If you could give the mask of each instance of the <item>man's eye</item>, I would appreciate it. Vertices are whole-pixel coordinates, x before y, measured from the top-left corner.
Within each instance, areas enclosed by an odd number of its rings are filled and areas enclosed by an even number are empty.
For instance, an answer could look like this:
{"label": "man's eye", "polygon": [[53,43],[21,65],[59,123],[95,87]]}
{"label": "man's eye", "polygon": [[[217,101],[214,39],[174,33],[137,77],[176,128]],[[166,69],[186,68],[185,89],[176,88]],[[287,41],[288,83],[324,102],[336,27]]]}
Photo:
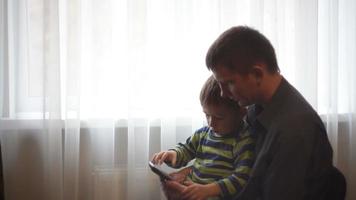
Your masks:
{"label": "man's eye", "polygon": [[234,83],[233,81],[227,81],[226,84],[227,86],[231,86],[235,84]]}

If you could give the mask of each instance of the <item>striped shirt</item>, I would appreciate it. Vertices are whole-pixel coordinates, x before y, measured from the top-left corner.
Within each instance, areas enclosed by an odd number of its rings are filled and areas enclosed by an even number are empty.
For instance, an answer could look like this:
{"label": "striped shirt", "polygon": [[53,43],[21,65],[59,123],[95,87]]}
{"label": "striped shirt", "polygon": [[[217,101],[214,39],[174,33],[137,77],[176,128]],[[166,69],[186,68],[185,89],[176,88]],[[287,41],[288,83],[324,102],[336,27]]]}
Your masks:
{"label": "striped shirt", "polygon": [[214,182],[218,184],[222,192],[220,197],[223,199],[229,199],[237,196],[248,180],[255,157],[254,151],[255,141],[248,129],[247,125],[245,125],[240,131],[236,131],[236,133],[225,136],[218,136],[208,127],[203,127],[195,132],[192,136],[187,139],[185,144],[179,143],[173,150],[177,152],[177,161],[176,166],[171,166],[178,168],[187,165],[189,161],[195,158],[191,173],[189,177],[193,182],[201,184],[206,184]]}

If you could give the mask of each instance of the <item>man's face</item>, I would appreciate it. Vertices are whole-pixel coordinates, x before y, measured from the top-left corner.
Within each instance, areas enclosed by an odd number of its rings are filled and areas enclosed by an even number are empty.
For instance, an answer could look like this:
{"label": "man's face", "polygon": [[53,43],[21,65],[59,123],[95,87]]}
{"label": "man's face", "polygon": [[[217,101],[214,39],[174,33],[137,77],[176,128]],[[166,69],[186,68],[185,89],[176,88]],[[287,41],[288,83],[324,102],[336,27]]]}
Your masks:
{"label": "man's face", "polygon": [[222,96],[230,98],[238,102],[240,106],[247,106],[256,103],[258,95],[258,86],[256,78],[253,74],[249,73],[245,75],[242,75],[236,72],[225,67],[220,65],[216,68],[213,72],[215,78],[219,83],[221,90]]}

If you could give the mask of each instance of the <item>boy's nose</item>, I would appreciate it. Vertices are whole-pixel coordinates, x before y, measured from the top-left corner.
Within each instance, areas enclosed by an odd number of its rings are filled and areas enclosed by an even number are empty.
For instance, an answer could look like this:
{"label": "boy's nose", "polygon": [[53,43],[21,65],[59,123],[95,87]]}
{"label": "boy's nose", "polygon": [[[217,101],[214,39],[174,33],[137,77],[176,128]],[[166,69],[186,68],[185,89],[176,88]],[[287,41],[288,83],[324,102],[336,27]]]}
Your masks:
{"label": "boy's nose", "polygon": [[225,98],[232,98],[232,95],[230,91],[227,87],[228,86],[221,85],[220,89],[221,87],[221,90],[220,95]]}
{"label": "boy's nose", "polygon": [[210,119],[208,125],[214,130],[216,127],[216,121],[214,119]]}

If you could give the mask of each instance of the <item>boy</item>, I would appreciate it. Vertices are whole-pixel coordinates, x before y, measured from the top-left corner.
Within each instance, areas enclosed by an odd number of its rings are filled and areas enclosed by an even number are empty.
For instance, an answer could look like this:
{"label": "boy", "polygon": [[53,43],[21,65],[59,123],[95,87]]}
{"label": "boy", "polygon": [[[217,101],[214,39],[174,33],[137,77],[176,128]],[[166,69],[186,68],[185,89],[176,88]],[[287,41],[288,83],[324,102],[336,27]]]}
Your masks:
{"label": "boy", "polygon": [[248,180],[254,159],[254,140],[248,131],[247,126],[243,119],[246,112],[245,108],[238,106],[233,100],[221,97],[218,83],[212,75],[206,82],[203,87],[200,94],[200,100],[203,110],[206,115],[208,126],[203,127],[196,131],[192,136],[187,139],[185,144],[180,143],[173,149],[167,151],[163,151],[155,154],[152,161],[157,164],[167,163],[171,167],[178,168],[186,165],[190,160],[195,159],[192,169],[189,173],[187,178],[194,183],[190,183],[184,182],[187,186],[181,194],[181,198],[186,199],[186,198],[203,199],[214,197],[219,197],[222,199],[230,199],[237,196]]}

